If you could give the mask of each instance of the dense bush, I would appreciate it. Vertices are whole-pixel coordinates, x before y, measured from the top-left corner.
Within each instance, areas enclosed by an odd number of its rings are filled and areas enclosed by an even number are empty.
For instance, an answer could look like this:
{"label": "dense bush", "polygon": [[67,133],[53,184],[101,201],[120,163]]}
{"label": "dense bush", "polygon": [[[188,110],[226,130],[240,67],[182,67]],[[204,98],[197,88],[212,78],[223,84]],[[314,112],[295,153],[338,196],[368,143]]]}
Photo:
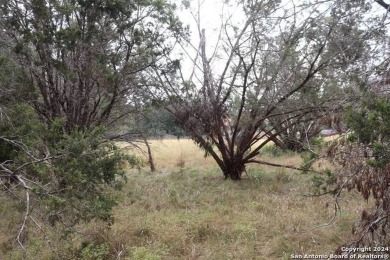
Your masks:
{"label": "dense bush", "polygon": [[364,99],[359,108],[350,109],[346,117],[348,125],[353,132],[350,136],[341,143],[331,147],[330,153],[341,168],[338,178],[338,189],[357,190],[367,202],[370,198],[375,202],[374,207],[363,211],[358,225],[352,229],[357,239],[351,244],[356,247],[367,245],[378,246],[388,245],[390,241],[389,233],[390,229],[389,221],[390,213],[390,131],[390,99],[387,97],[379,97],[375,95],[368,95],[368,98]]}
{"label": "dense bush", "polygon": [[116,198],[113,194],[112,188],[121,188],[124,179],[123,161],[128,161],[131,166],[137,165],[138,161],[135,157],[122,154],[114,143],[106,141],[103,128],[98,128],[88,131],[73,131],[69,134],[63,131],[61,119],[59,119],[48,128],[37,119],[33,110],[25,105],[19,105],[8,111],[8,116],[1,119],[0,130],[0,146],[5,147],[1,154],[0,180],[3,184],[0,189],[11,196],[20,195],[25,205],[19,209],[26,213],[25,225],[21,230],[22,234],[29,225],[30,221],[29,217],[33,215],[38,222],[65,227],[67,231],[71,231],[72,227],[78,223],[95,219],[101,219],[108,222],[112,222],[112,209],[116,202]]}

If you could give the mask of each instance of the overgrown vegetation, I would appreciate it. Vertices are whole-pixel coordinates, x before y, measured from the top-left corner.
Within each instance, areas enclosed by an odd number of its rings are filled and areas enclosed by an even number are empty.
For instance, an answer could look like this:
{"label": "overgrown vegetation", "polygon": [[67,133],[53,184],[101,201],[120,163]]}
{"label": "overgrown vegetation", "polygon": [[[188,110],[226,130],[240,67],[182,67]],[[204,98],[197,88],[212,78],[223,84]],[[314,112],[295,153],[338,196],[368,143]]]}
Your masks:
{"label": "overgrown vegetation", "polygon": [[390,174],[389,169],[390,159],[389,155],[390,149],[389,143],[390,123],[390,105],[388,97],[379,96],[375,93],[368,91],[368,94],[359,107],[351,108],[347,115],[347,122],[353,131],[344,142],[333,147],[330,152],[337,163],[341,166],[336,189],[341,190],[357,190],[366,202],[370,199],[374,200],[375,206],[371,208],[364,209],[361,214],[360,222],[354,228],[353,232],[355,236],[355,240],[349,244],[352,246],[365,246],[386,245],[390,244],[389,228],[390,206],[389,188],[390,186]]}
{"label": "overgrown vegetation", "polygon": [[[268,166],[258,167],[249,167],[241,182],[227,181],[220,177],[220,171],[211,158],[204,158],[202,153],[189,139],[177,140],[152,141],[151,145],[156,152],[155,157],[159,170],[152,175],[148,170],[129,170],[126,176],[128,180],[123,189],[115,194],[120,196],[120,206],[115,208],[114,213],[115,222],[109,226],[100,221],[92,222],[78,227],[79,234],[74,235],[68,242],[57,243],[59,234],[49,233],[53,246],[62,258],[93,259],[115,259],[119,255],[124,259],[226,259],[230,258],[245,259],[289,259],[290,254],[318,253],[329,254],[343,241],[350,239],[350,229],[359,213],[355,211],[365,208],[356,194],[345,194],[341,203],[343,210],[334,223],[325,226],[332,218],[334,214],[333,199],[329,197],[316,197],[306,196],[311,190],[311,176],[293,170],[277,169]],[[32,241],[27,244],[30,258],[45,258],[53,255],[49,247],[34,235],[36,231],[32,231]],[[275,162],[282,160],[286,163],[298,165],[302,162],[300,156],[291,154],[275,157],[267,155],[267,160]],[[7,248],[7,243],[1,243],[2,256],[9,258],[17,258],[20,253],[16,248]],[[175,163],[182,158],[187,162],[183,170]],[[2,219],[0,228],[9,224]],[[13,234],[11,229],[7,234]]]}
{"label": "overgrown vegetation", "polygon": [[[10,230],[0,235],[0,252],[7,258],[91,259],[252,258],[258,256],[288,258],[291,253],[302,254],[319,250],[327,252],[347,238],[344,232],[361,210],[361,221],[355,226],[352,246],[389,245],[390,183],[390,129],[388,5],[385,1],[220,1],[220,24],[214,45],[208,28],[202,28],[201,8],[207,1],[182,1],[180,12],[193,16],[199,39],[195,40],[179,19],[175,2],[161,0],[2,0],[0,4],[0,211],[4,217],[0,221],[0,230]],[[325,160],[322,150],[327,144],[316,138],[322,128],[331,128],[339,133],[345,132],[349,126],[348,140],[343,136],[330,147],[328,154],[340,165],[339,169]],[[172,139],[169,145],[157,149],[158,143],[148,139],[164,134],[190,137],[199,147],[182,140],[185,147],[171,148],[180,142]],[[340,198],[344,189],[355,190],[363,196],[367,210],[360,207],[354,193],[345,195],[349,203],[343,206]],[[336,229],[328,232],[309,227],[331,218]],[[152,173],[146,172],[140,159],[145,153]],[[319,196],[331,194],[335,207],[319,206],[330,197]],[[139,149],[129,152],[131,148],[121,149],[123,139]],[[344,122],[343,113],[347,106],[351,107]],[[220,180],[215,174],[222,174],[227,181]],[[381,15],[375,7],[387,9]],[[140,153],[144,144],[147,152]],[[319,239],[313,230],[322,234]]]}
{"label": "overgrown vegetation", "polygon": [[[124,170],[121,163],[126,160],[130,165],[134,166],[138,164],[138,160],[133,156],[123,154],[116,147],[114,143],[105,141],[102,128],[96,128],[90,131],[74,131],[70,133],[63,133],[62,128],[63,122],[59,119],[48,128],[36,118],[34,111],[30,107],[23,105],[19,105],[7,112],[7,118],[1,119],[0,134],[0,144],[5,148],[2,149],[0,165],[2,173],[1,183],[4,194],[13,199],[19,200],[22,204],[18,209],[25,215],[19,220],[22,224],[15,239],[22,247],[27,238],[27,229],[32,225],[39,226],[49,224],[53,226],[60,225],[64,236],[77,224],[81,222],[86,222],[96,218],[112,222],[112,209],[116,204],[116,199],[107,187],[120,188],[124,182]],[[24,190],[20,190],[21,184]]]}
{"label": "overgrown vegetation", "polygon": [[[45,242],[51,243],[46,234],[56,230],[65,239],[75,231],[76,225],[98,219],[112,224],[112,210],[118,201],[112,189],[122,187],[125,179],[124,160],[131,166],[139,165],[138,160],[133,156],[123,154],[112,141],[108,141],[106,128],[132,111],[133,106],[127,105],[133,96],[137,100],[138,86],[145,83],[142,74],[149,67],[159,67],[160,56],[169,54],[172,49],[172,40],[186,33],[174,13],[175,6],[163,1],[22,1],[5,0],[0,3],[0,185],[1,195],[21,203],[16,212],[20,212],[20,225],[9,243],[18,245],[28,255],[26,248],[30,240],[28,234],[33,227],[41,231]],[[87,246],[81,256],[89,258],[104,258],[105,248],[98,248],[95,252]]]}

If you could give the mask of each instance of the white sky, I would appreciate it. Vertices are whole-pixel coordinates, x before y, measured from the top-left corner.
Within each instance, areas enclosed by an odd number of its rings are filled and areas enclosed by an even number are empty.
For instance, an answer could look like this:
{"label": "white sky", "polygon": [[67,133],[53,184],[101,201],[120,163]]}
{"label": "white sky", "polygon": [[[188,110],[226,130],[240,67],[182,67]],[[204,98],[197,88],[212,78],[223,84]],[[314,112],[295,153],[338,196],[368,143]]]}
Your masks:
{"label": "white sky", "polygon": [[[245,20],[245,16],[241,8],[236,5],[226,3],[226,0],[190,0],[191,4],[191,8],[189,9],[183,8],[179,9],[178,15],[183,24],[189,25],[191,32],[191,42],[197,49],[200,41],[197,20],[200,20],[200,30],[205,29],[206,39],[206,51],[208,58],[211,57],[215,50],[221,43],[217,41],[221,30],[221,26],[229,16],[233,24],[240,27]],[[182,49],[183,57],[187,61],[182,64],[184,72],[189,75],[191,73],[193,65],[188,56]],[[196,55],[195,50],[189,46],[187,46],[186,51],[193,59]],[[215,65],[215,60],[211,65]],[[198,10],[200,11],[198,15]]]}

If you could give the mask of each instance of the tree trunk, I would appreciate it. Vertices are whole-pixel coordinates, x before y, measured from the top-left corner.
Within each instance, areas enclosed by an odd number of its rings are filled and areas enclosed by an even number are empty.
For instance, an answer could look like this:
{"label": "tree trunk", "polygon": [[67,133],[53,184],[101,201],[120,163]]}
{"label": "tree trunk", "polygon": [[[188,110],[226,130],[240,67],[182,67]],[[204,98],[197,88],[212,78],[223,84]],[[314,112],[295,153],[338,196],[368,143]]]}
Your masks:
{"label": "tree trunk", "polygon": [[231,158],[231,159],[225,162],[224,163],[224,167],[222,170],[224,175],[226,179],[237,180],[241,180],[242,174],[245,170],[245,164],[242,158]]}
{"label": "tree trunk", "polygon": [[148,162],[150,166],[151,171],[154,172],[155,172],[156,168],[155,167],[154,160],[153,158],[151,149],[146,137],[143,133],[142,136],[142,137],[145,144],[147,148],[148,156]]}
{"label": "tree trunk", "polygon": [[294,137],[294,135],[291,135],[287,136],[281,136],[275,137],[271,139],[277,147],[281,148],[280,149],[285,151],[288,150],[296,152],[302,152],[306,149],[304,145],[305,140],[303,137],[299,138]]}

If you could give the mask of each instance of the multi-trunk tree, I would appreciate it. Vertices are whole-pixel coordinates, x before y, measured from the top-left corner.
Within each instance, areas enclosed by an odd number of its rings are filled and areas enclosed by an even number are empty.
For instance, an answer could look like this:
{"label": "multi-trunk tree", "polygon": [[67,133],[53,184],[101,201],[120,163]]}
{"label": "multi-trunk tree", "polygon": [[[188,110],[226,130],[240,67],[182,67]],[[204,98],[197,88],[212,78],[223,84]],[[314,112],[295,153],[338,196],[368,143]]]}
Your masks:
{"label": "multi-trunk tree", "polygon": [[[344,71],[352,71],[353,65],[361,58],[351,54],[370,37],[369,33],[349,21],[359,19],[365,5],[361,3],[352,4],[326,1],[303,2],[295,6],[294,2],[272,1],[246,1],[234,7],[235,11],[242,7],[242,24],[234,24],[238,21],[228,14],[221,27],[217,46],[211,56],[206,53],[208,49],[206,40],[207,30],[202,30],[200,20],[198,24],[200,43],[192,59],[193,69],[190,73],[183,72],[179,63],[174,61],[171,66],[163,70],[155,68],[156,78],[156,88],[160,92],[154,92],[156,98],[162,100],[164,105],[175,117],[178,123],[192,136],[193,140],[215,160],[226,178],[240,180],[247,164],[252,163],[268,164],[257,157],[266,144],[279,138],[295,127],[307,125],[334,110],[344,97],[329,94],[328,88],[338,88],[342,94],[348,85],[341,76],[339,82],[337,76]],[[327,80],[331,70],[333,74],[333,81]],[[346,29],[353,33],[347,34]]]}

